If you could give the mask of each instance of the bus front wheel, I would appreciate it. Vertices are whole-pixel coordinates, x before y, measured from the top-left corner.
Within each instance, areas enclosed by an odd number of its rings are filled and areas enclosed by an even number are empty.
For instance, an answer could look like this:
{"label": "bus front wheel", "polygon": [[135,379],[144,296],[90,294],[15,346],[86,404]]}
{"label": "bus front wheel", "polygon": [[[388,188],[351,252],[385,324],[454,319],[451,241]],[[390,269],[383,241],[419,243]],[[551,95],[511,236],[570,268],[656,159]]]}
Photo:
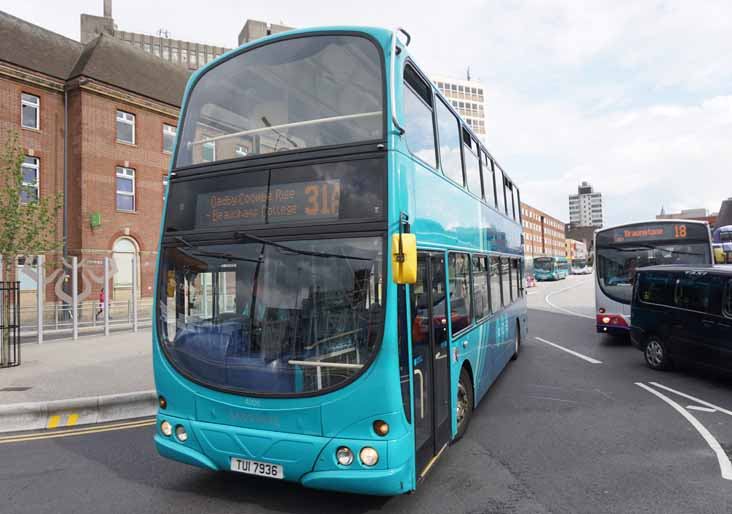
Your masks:
{"label": "bus front wheel", "polygon": [[457,433],[455,439],[460,440],[466,431],[472,416],[473,408],[473,400],[474,396],[472,384],[469,372],[465,366],[461,369],[457,391]]}

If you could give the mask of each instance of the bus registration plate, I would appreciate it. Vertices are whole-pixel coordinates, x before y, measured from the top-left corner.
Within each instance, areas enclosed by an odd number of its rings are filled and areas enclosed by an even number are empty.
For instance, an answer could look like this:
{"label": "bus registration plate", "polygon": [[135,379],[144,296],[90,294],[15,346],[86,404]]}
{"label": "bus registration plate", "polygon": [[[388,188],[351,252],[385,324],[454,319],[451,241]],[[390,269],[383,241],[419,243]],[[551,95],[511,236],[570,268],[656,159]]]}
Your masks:
{"label": "bus registration plate", "polygon": [[242,473],[266,477],[278,479],[283,479],[284,477],[283,469],[281,465],[275,464],[264,463],[246,459],[235,458],[231,458],[230,465],[231,471],[241,472]]}

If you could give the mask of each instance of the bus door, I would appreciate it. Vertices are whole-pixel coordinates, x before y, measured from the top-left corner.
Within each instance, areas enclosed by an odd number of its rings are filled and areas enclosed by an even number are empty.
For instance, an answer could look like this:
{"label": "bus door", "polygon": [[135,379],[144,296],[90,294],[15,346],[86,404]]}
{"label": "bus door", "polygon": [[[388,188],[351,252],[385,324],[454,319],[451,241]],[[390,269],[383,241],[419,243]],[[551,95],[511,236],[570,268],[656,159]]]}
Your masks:
{"label": "bus door", "polygon": [[415,433],[416,453],[416,468],[419,477],[425,474],[434,458],[449,441],[451,434],[450,399],[450,366],[446,298],[445,253],[427,252],[419,251],[417,281],[411,288],[412,340]]}

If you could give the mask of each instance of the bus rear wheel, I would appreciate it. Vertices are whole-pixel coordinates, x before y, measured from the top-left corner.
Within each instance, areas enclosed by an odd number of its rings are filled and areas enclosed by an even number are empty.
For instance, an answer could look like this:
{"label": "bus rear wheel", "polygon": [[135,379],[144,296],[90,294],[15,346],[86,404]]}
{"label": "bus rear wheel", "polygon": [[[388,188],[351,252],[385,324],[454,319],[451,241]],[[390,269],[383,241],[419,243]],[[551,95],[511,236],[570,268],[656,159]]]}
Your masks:
{"label": "bus rear wheel", "polygon": [[463,367],[460,373],[459,382],[457,388],[457,404],[456,408],[457,428],[456,440],[461,439],[467,429],[471,419],[473,410],[473,400],[474,396],[472,384],[467,368]]}

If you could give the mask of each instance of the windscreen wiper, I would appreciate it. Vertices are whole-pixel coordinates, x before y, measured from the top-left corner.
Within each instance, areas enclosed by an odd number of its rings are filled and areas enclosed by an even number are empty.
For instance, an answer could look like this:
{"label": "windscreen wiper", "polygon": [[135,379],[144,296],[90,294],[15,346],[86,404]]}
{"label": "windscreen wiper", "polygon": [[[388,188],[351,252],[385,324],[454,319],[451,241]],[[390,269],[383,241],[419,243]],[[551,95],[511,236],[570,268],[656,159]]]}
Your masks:
{"label": "windscreen wiper", "polygon": [[704,257],[703,253],[693,252],[687,252],[681,251],[671,250],[667,248],[660,246],[648,244],[640,244],[630,249],[622,249],[618,248],[619,251],[627,251],[625,252],[633,251],[639,249],[647,249],[658,250],[663,252],[667,252],[672,254],[685,255],[691,255],[695,256]]}
{"label": "windscreen wiper", "polygon": [[330,253],[295,249],[289,246],[278,243],[244,232],[235,232],[234,237],[238,239],[243,239],[257,242],[275,247],[290,253],[309,256],[327,258],[336,258],[350,260],[370,261],[373,259],[366,257],[361,257],[342,255]]}
{"label": "windscreen wiper", "polygon": [[190,252],[182,252],[188,255],[195,256],[218,258],[231,261],[238,261],[245,262],[260,263],[261,259],[255,259],[240,257],[230,253],[216,252],[212,252],[200,249],[200,247],[197,247],[178,235],[175,239],[183,244],[187,247],[196,251]]}

